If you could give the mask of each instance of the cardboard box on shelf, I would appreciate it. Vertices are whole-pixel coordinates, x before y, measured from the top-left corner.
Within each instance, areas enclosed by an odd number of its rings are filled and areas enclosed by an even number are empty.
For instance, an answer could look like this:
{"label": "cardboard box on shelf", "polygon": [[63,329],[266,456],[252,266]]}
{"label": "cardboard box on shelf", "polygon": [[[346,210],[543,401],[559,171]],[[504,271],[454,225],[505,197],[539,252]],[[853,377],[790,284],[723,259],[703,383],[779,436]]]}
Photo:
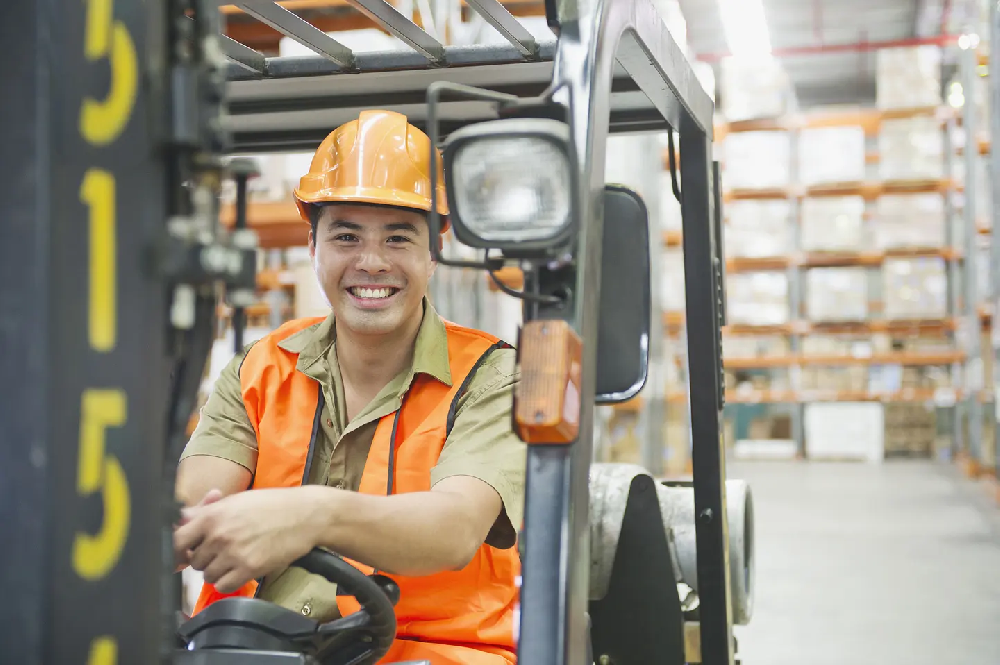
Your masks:
{"label": "cardboard box on shelf", "polygon": [[860,126],[807,128],[800,131],[798,146],[798,167],[800,184],[807,186],[829,183],[859,182],[865,180],[866,162],[865,135],[864,128]]}
{"label": "cardboard box on shelf", "polygon": [[779,117],[796,109],[794,90],[790,80],[779,59],[764,56],[760,58],[746,57],[725,57],[720,64],[720,88],[722,95],[722,114],[727,121],[734,122],[751,119]]}
{"label": "cardboard box on shelf", "polygon": [[786,336],[780,335],[759,336],[755,335],[724,335],[723,340],[723,348],[724,356],[728,358],[759,358],[787,356],[791,351],[790,339]]}
{"label": "cardboard box on shelf", "polygon": [[883,408],[881,404],[872,402],[846,403],[816,403],[805,404],[804,428],[806,456],[811,459],[855,460],[878,464],[883,458],[884,442]]}
{"label": "cardboard box on shelf", "polygon": [[941,248],[946,244],[945,209],[945,201],[943,195],[936,193],[918,193],[916,194],[884,194],[879,197],[876,206],[876,214],[873,224],[877,248],[881,250],[900,249]]}
{"label": "cardboard box on shelf", "polygon": [[923,319],[940,318],[947,315],[948,285],[945,261],[939,257],[921,257],[917,258],[888,258],[883,264],[884,315],[890,319]]}
{"label": "cardboard box on shelf", "polygon": [[867,272],[865,268],[846,267],[848,268],[833,267],[835,268],[811,268],[806,271],[806,303],[807,319],[816,322],[862,321],[868,319],[868,299]]}
{"label": "cardboard box on shelf", "polygon": [[877,106],[884,109],[915,108],[933,106],[942,104],[940,71],[941,63],[941,48],[930,45],[910,47],[885,48],[877,50]]}
{"label": "cardboard box on shelf", "polygon": [[875,344],[870,336],[864,335],[834,335],[812,334],[802,338],[802,356],[832,356],[855,357],[869,357],[875,353]]}
{"label": "cardboard box on shelf", "polygon": [[722,184],[727,189],[757,189],[789,187],[792,183],[791,166],[791,149],[790,134],[785,131],[750,131],[728,134],[723,143],[723,167]]}
{"label": "cardboard box on shelf", "polygon": [[879,136],[879,174],[882,180],[914,180],[941,179],[944,174],[944,138],[940,123],[936,118],[928,116],[920,116],[908,118],[882,120]]}
{"label": "cardboard box on shelf", "polygon": [[814,252],[845,252],[860,251],[864,246],[864,224],[865,202],[861,196],[846,196],[844,197],[808,197],[803,200],[801,208],[801,242],[803,250]]}
{"label": "cardboard box on shelf", "polygon": [[727,257],[770,257],[781,256],[791,251],[791,202],[786,200],[738,200],[730,203],[725,207],[727,218],[725,232],[725,249]]}
{"label": "cardboard box on shelf", "polygon": [[787,323],[790,317],[788,295],[788,276],[782,272],[733,273],[727,276],[727,304],[730,323],[753,325],[775,325]]}

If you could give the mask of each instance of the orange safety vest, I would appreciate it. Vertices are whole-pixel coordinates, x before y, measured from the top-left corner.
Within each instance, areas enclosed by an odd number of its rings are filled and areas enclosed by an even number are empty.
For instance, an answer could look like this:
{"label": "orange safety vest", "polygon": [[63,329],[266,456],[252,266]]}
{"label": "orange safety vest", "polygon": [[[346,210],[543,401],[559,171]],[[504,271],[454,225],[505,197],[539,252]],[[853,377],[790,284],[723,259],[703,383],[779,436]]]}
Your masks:
{"label": "orange safety vest", "polygon": [[[396,608],[397,639],[381,663],[427,659],[434,665],[505,665],[515,663],[514,612],[518,594],[515,579],[521,573],[517,547],[502,551],[484,544],[465,568],[421,577],[392,576],[402,592]],[[454,418],[453,405],[488,352],[507,345],[489,334],[445,322],[452,383],[451,387],[427,375],[416,375],[399,411],[382,418],[378,423],[359,487],[361,493],[380,495],[430,490],[430,471],[438,460]],[[256,343],[248,352],[240,370],[243,400],[259,444],[257,468],[251,489],[301,486],[308,477],[324,401],[318,382],[295,369],[298,355],[280,348],[277,343],[324,319],[311,318],[290,321]],[[211,584],[204,584],[193,613],[226,596],[255,596],[259,585],[253,580],[233,594],[220,594]],[[360,608],[355,598],[337,597],[338,608],[344,617]],[[373,569],[353,561],[349,562],[369,575]]]}

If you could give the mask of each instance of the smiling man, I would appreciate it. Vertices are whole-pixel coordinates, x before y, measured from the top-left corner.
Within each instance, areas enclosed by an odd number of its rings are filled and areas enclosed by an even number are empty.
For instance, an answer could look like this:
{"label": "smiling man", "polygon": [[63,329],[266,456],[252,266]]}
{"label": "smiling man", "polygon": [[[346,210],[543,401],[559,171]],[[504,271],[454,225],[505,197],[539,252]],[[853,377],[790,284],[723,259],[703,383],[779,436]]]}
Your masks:
{"label": "smiling man", "polygon": [[[325,319],[292,320],[248,348],[224,369],[207,403],[178,468],[177,495],[187,507],[174,536],[178,562],[204,572],[205,583],[195,611],[228,594],[256,595],[320,621],[329,621],[358,607],[351,600],[337,598],[335,586],[288,564],[318,545],[394,577],[401,588],[397,641],[382,662],[428,659],[433,663],[503,664],[515,662],[514,620],[519,564],[515,543],[523,508],[525,447],[511,430],[512,390],[516,381],[514,349],[489,334],[443,321],[427,300],[427,285],[434,271],[426,214],[430,209],[430,141],[401,114],[370,110],[332,132],[320,146],[295,195],[301,216],[310,224],[309,246],[315,272],[333,310]],[[438,211],[447,214],[443,174],[439,171]]]}

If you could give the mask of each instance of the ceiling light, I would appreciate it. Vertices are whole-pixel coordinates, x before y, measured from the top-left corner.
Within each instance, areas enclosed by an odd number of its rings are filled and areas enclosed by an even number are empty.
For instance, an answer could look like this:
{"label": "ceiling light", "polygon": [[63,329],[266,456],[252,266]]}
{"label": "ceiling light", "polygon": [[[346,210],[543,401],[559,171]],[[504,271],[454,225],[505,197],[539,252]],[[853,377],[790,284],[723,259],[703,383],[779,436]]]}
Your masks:
{"label": "ceiling light", "polygon": [[730,52],[733,56],[742,57],[767,55],[771,53],[771,45],[762,0],[717,0],[724,31]]}

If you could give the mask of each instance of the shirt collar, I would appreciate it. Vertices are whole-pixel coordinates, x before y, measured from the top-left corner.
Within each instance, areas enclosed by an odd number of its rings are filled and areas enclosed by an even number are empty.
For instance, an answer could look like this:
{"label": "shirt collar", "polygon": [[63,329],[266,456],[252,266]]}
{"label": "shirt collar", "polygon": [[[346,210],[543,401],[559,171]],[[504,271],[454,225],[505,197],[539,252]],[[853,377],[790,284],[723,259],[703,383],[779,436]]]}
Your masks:
{"label": "shirt collar", "polygon": [[[447,385],[452,386],[448,348],[447,332],[443,321],[425,296],[423,303],[424,315],[415,340],[412,365],[407,371],[407,379],[404,388],[408,388],[416,374],[426,374]],[[279,347],[291,353],[298,354],[297,369],[304,372],[317,361],[327,355],[335,344],[335,317],[332,312],[326,318],[295,333],[278,343]]]}

